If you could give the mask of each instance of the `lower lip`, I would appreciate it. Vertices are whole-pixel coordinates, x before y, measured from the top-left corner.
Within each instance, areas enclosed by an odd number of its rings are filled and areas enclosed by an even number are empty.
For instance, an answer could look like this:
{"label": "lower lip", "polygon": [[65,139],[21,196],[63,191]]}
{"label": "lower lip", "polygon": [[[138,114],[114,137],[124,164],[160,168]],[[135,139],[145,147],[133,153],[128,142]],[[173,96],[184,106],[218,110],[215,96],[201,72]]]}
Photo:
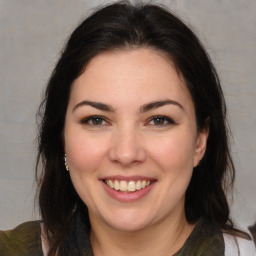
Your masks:
{"label": "lower lip", "polygon": [[109,187],[105,182],[101,181],[105,190],[106,191],[108,195],[117,200],[123,202],[131,202],[136,201],[142,198],[148,194],[152,188],[155,183],[154,181],[152,184],[151,184],[140,190],[128,193],[119,191],[117,191]]}

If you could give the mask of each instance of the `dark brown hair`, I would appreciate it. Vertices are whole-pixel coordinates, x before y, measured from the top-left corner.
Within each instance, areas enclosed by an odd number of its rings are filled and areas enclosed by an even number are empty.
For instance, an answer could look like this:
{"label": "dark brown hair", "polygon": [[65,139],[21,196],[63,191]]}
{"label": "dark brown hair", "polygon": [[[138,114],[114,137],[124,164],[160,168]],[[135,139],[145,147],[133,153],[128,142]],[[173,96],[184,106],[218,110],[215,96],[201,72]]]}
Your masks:
{"label": "dark brown hair", "polygon": [[256,244],[256,223],[255,221],[254,225],[253,225],[247,228],[249,229],[251,233],[255,244]]}
{"label": "dark brown hair", "polygon": [[195,108],[197,125],[199,130],[209,126],[209,134],[205,156],[198,167],[194,169],[192,179],[186,192],[185,211],[188,222],[194,223],[202,216],[214,222],[223,229],[235,232],[230,217],[230,211],[226,196],[227,189],[232,188],[234,180],[234,168],[229,149],[229,130],[226,121],[226,107],[219,79],[212,62],[195,34],[178,18],[170,12],[159,6],[148,4],[131,5],[128,1],[112,4],[98,10],[85,20],[75,29],[67,43],[48,83],[39,111],[39,128],[37,168],[37,178],[39,186],[39,200],[40,210],[46,233],[49,240],[50,251],[49,255],[54,255],[59,247],[68,228],[75,207],[82,208],[86,213],[86,207],[75,191],[68,172],[65,171],[64,160],[63,131],[67,106],[72,82],[83,72],[88,62],[97,55],[105,51],[119,49],[127,49],[135,47],[148,47],[167,54],[184,80],[193,100]]}

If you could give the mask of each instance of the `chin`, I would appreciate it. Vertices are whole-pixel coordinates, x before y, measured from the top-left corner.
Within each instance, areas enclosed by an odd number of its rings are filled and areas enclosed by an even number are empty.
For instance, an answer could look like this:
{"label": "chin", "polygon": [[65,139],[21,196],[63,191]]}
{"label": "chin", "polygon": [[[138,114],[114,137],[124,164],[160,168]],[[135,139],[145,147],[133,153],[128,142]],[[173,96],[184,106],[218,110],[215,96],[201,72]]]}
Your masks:
{"label": "chin", "polygon": [[123,221],[119,222],[114,222],[108,223],[109,226],[114,229],[123,232],[134,232],[142,230],[148,226],[145,222],[145,221],[134,223],[127,223],[126,221]]}
{"label": "chin", "polygon": [[134,212],[125,212],[127,213],[123,213],[113,214],[104,220],[107,225],[112,228],[119,231],[126,232],[133,232],[141,230],[147,227],[151,224],[153,220],[152,216],[146,216],[145,214],[141,214]]}

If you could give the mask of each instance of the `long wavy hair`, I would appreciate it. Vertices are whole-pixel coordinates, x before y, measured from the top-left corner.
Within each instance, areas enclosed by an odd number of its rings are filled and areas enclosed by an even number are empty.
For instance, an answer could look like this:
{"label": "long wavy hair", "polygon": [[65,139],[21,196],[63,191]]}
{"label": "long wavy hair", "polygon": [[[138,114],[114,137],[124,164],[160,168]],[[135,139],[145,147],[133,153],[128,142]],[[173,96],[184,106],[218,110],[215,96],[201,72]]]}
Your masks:
{"label": "long wavy hair", "polygon": [[209,134],[205,156],[198,167],[194,168],[192,178],[186,192],[185,203],[185,213],[188,222],[194,223],[202,216],[209,219],[228,232],[239,232],[233,226],[230,216],[230,211],[227,199],[227,190],[232,189],[235,173],[229,147],[229,130],[226,119],[226,107],[219,79],[215,69],[206,51],[197,37],[188,26],[168,10],[153,4],[139,4],[133,5],[126,1],[109,5],[97,10],[82,22],[71,35],[49,80],[38,114],[38,123],[39,129],[36,173],[38,185],[38,197],[40,211],[49,245],[49,256],[55,255],[62,242],[67,231],[75,208],[82,209],[88,216],[86,206],[79,197],[72,184],[69,174],[65,169],[64,162],[64,148],[63,133],[66,111],[70,94],[71,84],[84,70],[88,62],[97,55],[109,50],[138,48],[143,47],[154,49],[167,55],[175,66],[178,73],[182,76],[194,102],[198,130],[209,128]]}

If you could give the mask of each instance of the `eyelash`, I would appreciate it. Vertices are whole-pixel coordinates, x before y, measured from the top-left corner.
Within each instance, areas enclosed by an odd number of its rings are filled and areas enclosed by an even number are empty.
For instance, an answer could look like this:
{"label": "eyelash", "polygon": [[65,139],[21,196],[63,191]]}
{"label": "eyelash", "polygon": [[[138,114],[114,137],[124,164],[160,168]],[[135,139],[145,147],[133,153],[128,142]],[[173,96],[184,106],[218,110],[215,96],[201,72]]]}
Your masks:
{"label": "eyelash", "polygon": [[106,118],[105,118],[101,116],[91,116],[87,117],[81,120],[80,123],[82,124],[86,124],[92,126],[101,126],[104,124],[93,124],[94,121],[99,120],[102,122],[105,121],[107,124]]}
{"label": "eyelash", "polygon": [[[148,125],[151,125],[159,127],[163,127],[168,126],[174,124],[175,124],[174,120],[168,117],[164,116],[157,115],[159,116],[154,116],[150,118],[147,122]],[[93,126],[98,127],[103,126],[109,124],[109,123],[106,118],[105,118],[101,116],[90,116],[85,118],[80,121],[81,124]],[[161,122],[157,124],[156,125],[155,121],[160,120]],[[101,123],[99,124],[92,123],[96,121]],[[150,124],[153,120],[154,124]],[[102,124],[102,122],[106,122],[106,124]]]}
{"label": "eyelash", "polygon": [[159,124],[155,124],[155,123],[152,125],[163,127],[163,126],[167,126],[173,124],[175,124],[174,120],[170,118],[165,116],[160,116],[160,115],[158,116],[154,116],[151,118],[150,119],[148,123],[152,122],[150,121],[155,121],[160,119],[160,120],[164,122],[164,123]]}

